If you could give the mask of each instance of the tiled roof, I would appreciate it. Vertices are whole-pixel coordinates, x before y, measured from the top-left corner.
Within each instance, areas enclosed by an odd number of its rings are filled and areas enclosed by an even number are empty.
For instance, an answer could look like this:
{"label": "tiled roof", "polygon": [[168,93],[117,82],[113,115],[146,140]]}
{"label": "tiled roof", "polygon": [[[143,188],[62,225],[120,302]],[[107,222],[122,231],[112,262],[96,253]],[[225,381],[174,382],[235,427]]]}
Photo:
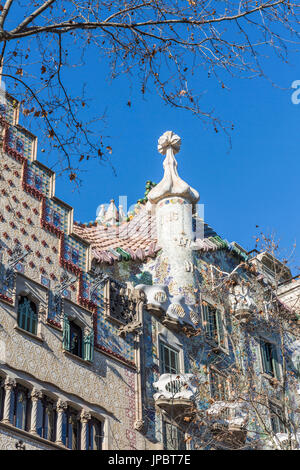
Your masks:
{"label": "tiled roof", "polygon": [[[137,206],[140,207],[135,216],[130,221],[121,223],[120,225],[108,226],[100,224],[74,224],[73,230],[77,235],[86,241],[91,244],[93,258],[99,262],[112,264],[116,261],[133,259],[142,261],[148,257],[154,257],[160,248],[157,241],[156,227],[155,218],[148,212],[144,206]],[[197,238],[195,242],[195,248],[204,251],[214,251],[218,249],[225,248],[236,251],[234,247],[225,240],[221,239],[213,229],[204,223],[204,238]]]}
{"label": "tiled roof", "polygon": [[120,225],[108,226],[100,224],[92,226],[74,225],[73,229],[76,234],[91,244],[93,257],[100,262],[104,262],[112,264],[115,260],[128,259],[137,259],[142,260],[149,256],[154,256],[159,249],[157,242],[156,229],[155,224],[151,215],[143,206],[134,217],[128,222],[121,223]]}

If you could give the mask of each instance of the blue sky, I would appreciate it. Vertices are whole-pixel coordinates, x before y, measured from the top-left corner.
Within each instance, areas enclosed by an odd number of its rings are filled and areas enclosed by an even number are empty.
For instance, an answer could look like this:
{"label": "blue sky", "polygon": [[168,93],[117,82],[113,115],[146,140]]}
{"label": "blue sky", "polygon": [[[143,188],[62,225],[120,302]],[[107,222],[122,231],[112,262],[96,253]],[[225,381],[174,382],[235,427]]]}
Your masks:
{"label": "blue sky", "polygon": [[[295,242],[300,243],[299,200],[299,181],[300,167],[299,152],[300,106],[291,103],[292,82],[300,78],[300,71],[297,65],[297,55],[292,56],[290,66],[271,58],[267,63],[268,74],[281,88],[273,86],[265,79],[241,80],[227,78],[225,82],[230,90],[223,89],[214,82],[203,78],[203,74],[193,78],[193,88],[200,93],[205,91],[203,103],[208,108],[214,108],[217,115],[234,123],[235,129],[231,134],[233,147],[230,151],[227,137],[221,131],[217,134],[189,112],[167,107],[154,92],[142,98],[134,81],[130,87],[125,76],[110,82],[104,78],[107,64],[93,53],[84,67],[65,72],[65,85],[78,86],[87,82],[87,91],[92,100],[90,112],[100,116],[105,109],[107,122],[104,133],[113,149],[111,161],[117,172],[116,177],[110,166],[91,160],[81,165],[85,172],[81,174],[83,183],[79,191],[64,176],[56,179],[56,195],[74,207],[74,219],[82,221],[95,220],[97,205],[127,194],[129,206],[143,196],[146,180],[160,181],[163,173],[162,158],[157,151],[157,139],[167,130],[172,130],[182,137],[181,151],[178,157],[179,175],[200,192],[200,203],[205,204],[205,220],[224,238],[230,241],[234,240],[249,250],[254,248],[256,238],[261,230],[266,234],[274,233],[280,244],[282,257],[290,256]],[[294,275],[300,270],[300,250],[297,245],[292,261]],[[38,154],[38,158],[49,166],[53,163],[55,155]],[[128,99],[132,104],[130,108],[127,104]]]}

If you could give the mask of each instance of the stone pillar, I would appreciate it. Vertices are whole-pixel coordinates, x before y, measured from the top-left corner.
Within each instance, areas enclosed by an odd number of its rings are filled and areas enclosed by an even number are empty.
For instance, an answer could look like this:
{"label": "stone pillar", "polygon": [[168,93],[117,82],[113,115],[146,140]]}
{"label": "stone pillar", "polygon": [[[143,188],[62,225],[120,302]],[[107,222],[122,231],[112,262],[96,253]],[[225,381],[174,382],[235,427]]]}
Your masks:
{"label": "stone pillar", "polygon": [[43,395],[41,391],[34,388],[31,393],[32,408],[31,413],[31,424],[30,433],[37,435],[37,409],[39,400],[41,399]]}
{"label": "stone pillar", "polygon": [[5,393],[5,397],[3,415],[2,422],[9,424],[10,422],[10,411],[11,407],[12,397],[13,388],[14,388],[16,384],[15,380],[10,377],[6,377],[4,384]]}
{"label": "stone pillar", "polygon": [[87,425],[88,421],[91,419],[91,414],[85,410],[82,410],[81,415],[80,413],[81,429],[81,450],[87,450]]}
{"label": "stone pillar", "polygon": [[63,414],[64,412],[67,408],[67,403],[61,400],[58,400],[56,408],[57,412],[57,419],[56,438],[56,443],[61,445],[63,444],[62,439],[62,424]]}

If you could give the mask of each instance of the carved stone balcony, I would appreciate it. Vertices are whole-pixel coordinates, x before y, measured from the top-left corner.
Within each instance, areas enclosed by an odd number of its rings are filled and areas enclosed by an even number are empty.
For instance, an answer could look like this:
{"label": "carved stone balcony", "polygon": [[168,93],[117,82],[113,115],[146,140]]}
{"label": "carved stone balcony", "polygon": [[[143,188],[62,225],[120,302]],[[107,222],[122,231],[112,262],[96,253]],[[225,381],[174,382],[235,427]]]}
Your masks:
{"label": "carved stone balcony", "polygon": [[197,389],[192,383],[193,374],[162,374],[157,382],[153,382],[153,386],[159,391],[154,394],[154,399],[157,406],[174,417],[178,417],[182,416],[186,413],[191,412],[194,406],[194,399]]}
{"label": "carved stone balcony", "polygon": [[229,296],[229,300],[231,305],[231,311],[235,317],[243,322],[248,321],[251,317],[256,309],[256,306],[253,299],[249,286],[241,285],[237,285],[231,288],[231,292]]}

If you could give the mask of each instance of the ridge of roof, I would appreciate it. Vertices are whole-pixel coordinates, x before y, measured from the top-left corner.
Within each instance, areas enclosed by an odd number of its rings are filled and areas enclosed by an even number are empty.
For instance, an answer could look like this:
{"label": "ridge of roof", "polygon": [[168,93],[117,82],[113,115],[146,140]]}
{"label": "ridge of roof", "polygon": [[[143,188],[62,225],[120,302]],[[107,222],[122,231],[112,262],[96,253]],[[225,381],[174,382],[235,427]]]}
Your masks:
{"label": "ridge of roof", "polygon": [[[155,257],[158,252],[161,248],[157,240],[156,223],[155,216],[143,205],[139,204],[134,217],[131,217],[129,221],[125,221],[120,224],[108,226],[105,224],[96,224],[82,225],[74,224],[73,229],[76,234],[91,245],[93,258],[98,262],[112,264],[116,261],[120,261],[137,260],[142,261],[149,257]],[[215,251],[221,249],[227,249],[234,252],[245,260],[246,258],[242,252],[226,240],[221,238],[207,223],[204,223],[204,237],[195,239],[194,248],[200,251]]]}

